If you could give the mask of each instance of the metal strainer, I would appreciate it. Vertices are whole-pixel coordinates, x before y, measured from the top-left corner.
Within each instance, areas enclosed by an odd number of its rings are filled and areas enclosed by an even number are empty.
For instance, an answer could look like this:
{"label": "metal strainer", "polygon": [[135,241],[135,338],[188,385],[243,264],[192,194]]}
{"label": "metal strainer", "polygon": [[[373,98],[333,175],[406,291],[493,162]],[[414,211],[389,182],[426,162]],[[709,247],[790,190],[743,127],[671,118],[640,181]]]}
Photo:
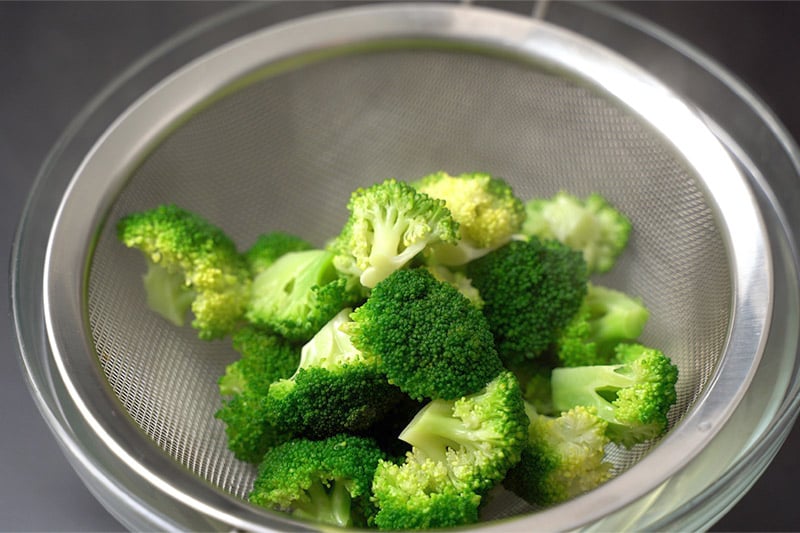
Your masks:
{"label": "metal strainer", "polygon": [[190,328],[176,329],[148,310],[140,283],[145,261],[115,240],[114,224],[123,214],[175,202],[222,226],[244,249],[262,232],[280,229],[301,235],[320,246],[339,231],[347,215],[345,207],[350,191],[389,177],[411,180],[436,170],[489,172],[511,183],[519,197],[550,196],[562,188],[583,196],[597,190],[630,216],[635,228],[630,245],[611,274],[596,281],[641,296],[652,314],[642,341],[665,351],[679,367],[678,402],[670,414],[670,433],[658,443],[609,451],[616,477],[599,489],[560,506],[536,512],[509,493],[497,493],[484,512],[488,528],[569,529],[585,525],[657,488],[698,454],[730,416],[747,389],[762,352],[772,304],[771,260],[756,200],[734,162],[697,113],[646,73],[595,43],[535,19],[470,6],[382,5],[338,10],[285,23],[246,36],[203,57],[164,80],[120,117],[86,157],[64,198],[52,230],[45,267],[45,315],[51,348],[66,390],[97,437],[126,467],[125,476],[143,480],[159,495],[217,528],[298,528],[302,525],[245,503],[255,469],[235,460],[226,448],[223,424],[212,416],[219,406],[216,380],[236,355],[227,342],[202,342]]}

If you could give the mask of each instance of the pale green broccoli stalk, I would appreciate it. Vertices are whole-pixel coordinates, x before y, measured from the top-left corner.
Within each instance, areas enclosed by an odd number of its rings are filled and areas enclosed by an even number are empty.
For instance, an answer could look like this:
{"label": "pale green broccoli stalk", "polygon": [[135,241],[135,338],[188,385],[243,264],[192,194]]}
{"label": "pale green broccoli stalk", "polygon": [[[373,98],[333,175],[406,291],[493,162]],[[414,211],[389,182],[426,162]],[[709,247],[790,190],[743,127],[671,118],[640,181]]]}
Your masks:
{"label": "pale green broccoli stalk", "polygon": [[279,337],[246,325],[232,335],[233,347],[241,354],[240,358],[226,367],[225,374],[218,379],[220,394],[224,397],[221,408],[216,412],[215,417],[225,423],[228,447],[239,460],[258,464],[266,451],[291,437],[288,433],[280,431],[269,422],[265,400],[270,385],[277,380],[291,376],[299,364],[300,348]]}
{"label": "pale green broccoli stalk", "polygon": [[149,305],[173,324],[183,325],[189,306],[194,315],[192,324],[201,339],[208,340],[220,338],[229,334],[242,322],[251,284],[249,269],[243,256],[238,252],[234,243],[222,230],[197,214],[173,205],[162,205],[152,209],[127,215],[118,221],[117,236],[126,246],[140,250],[148,261],[148,272],[144,279]]}
{"label": "pale green broccoli stalk", "polygon": [[522,451],[520,463],[511,468],[503,482],[504,486],[534,506],[545,507],[560,503],[596,488],[611,477],[611,463],[605,460],[605,446],[610,442],[606,434],[607,422],[598,416],[593,408],[578,406],[555,417],[539,414],[531,404],[525,404],[530,421],[528,441]]}
{"label": "pale green broccoli stalk", "polygon": [[459,225],[461,240],[457,243],[438,243],[431,246],[426,252],[429,262],[447,265],[462,265],[507,243],[513,235],[519,232],[525,219],[525,209],[522,201],[515,196],[509,184],[503,180],[484,173],[470,173],[452,176],[444,172],[437,172],[421,179],[413,184],[420,191],[432,197],[444,200],[454,219]]}
{"label": "pale green broccoli stalk", "polygon": [[269,387],[266,403],[269,419],[281,431],[312,438],[321,438],[344,432],[355,433],[362,432],[385,415],[401,398],[400,390],[390,384],[379,367],[378,359],[370,354],[362,352],[355,347],[343,327],[349,320],[351,309],[345,308],[331,319],[313,338],[302,347],[300,363],[295,373],[287,379],[278,380]]}
{"label": "pale green broccoli stalk", "polygon": [[583,200],[562,190],[551,198],[535,198],[525,203],[526,219],[521,230],[524,234],[545,239],[555,239],[574,249],[582,252],[590,273],[597,272],[606,272],[612,268],[621,252],[627,245],[632,226],[630,221],[624,214],[614,207],[602,196],[595,193],[591,194]]}
{"label": "pale green broccoli stalk", "polygon": [[587,289],[587,271],[581,254],[556,241],[542,241],[536,238],[525,241],[513,240],[504,246],[467,264],[466,273],[479,292],[484,302],[482,310],[493,334],[500,357],[509,367],[525,360],[537,358],[555,342],[561,331],[575,315],[583,302]]}
{"label": "pale green broccoli stalk", "polygon": [[263,507],[287,513],[296,518],[339,527],[366,527],[374,512],[374,506],[370,500],[372,480],[378,463],[383,457],[383,453],[372,439],[349,435],[337,435],[321,440],[293,439],[270,450],[261,461],[256,479],[248,498],[250,502]]}
{"label": "pale green broccoli stalk", "polygon": [[250,248],[246,250],[244,254],[250,268],[253,276],[257,275],[270,266],[280,257],[290,252],[294,252],[310,250],[314,248],[312,244],[297,236],[281,231],[275,231],[259,235]]}
{"label": "pale green broccoli stalk", "polygon": [[504,369],[494,347],[494,341],[485,318],[458,290],[446,283],[437,280],[424,268],[397,270],[374,287],[367,301],[352,313],[352,322],[346,325],[353,343],[365,353],[373,354],[389,381],[413,398],[419,400],[430,398],[455,399],[481,389]]}
{"label": "pale green broccoli stalk", "polygon": [[413,446],[402,463],[382,461],[377,469],[373,485],[374,498],[379,510],[375,518],[376,525],[382,529],[414,529],[448,527],[471,524],[478,521],[478,510],[483,496],[503,480],[509,469],[518,462],[527,438],[528,419],[517,380],[511,372],[503,372],[477,393],[454,400],[433,400],[422,409],[399,436]]}
{"label": "pale green broccoli stalk", "polygon": [[577,406],[584,406],[596,409],[598,415],[608,423],[607,434],[612,442],[628,447],[659,437],[665,432],[668,425],[667,413],[677,400],[676,385],[679,369],[659,350],[638,344],[620,344],[616,350],[617,362],[613,364],[575,367],[559,367],[552,370],[551,381],[553,404],[556,411],[565,411]]}
{"label": "pale green broccoli stalk", "polygon": [[608,364],[614,359],[616,346],[621,343],[636,341],[642,333],[649,317],[649,312],[640,298],[633,297],[617,290],[589,283],[587,294],[581,308],[571,322],[565,327],[556,343],[555,352],[561,363],[560,366],[582,366]]}
{"label": "pale green broccoli stalk", "polygon": [[463,295],[478,309],[482,308],[484,303],[478,290],[473,286],[471,281],[462,270],[452,269],[440,264],[424,266],[437,280],[448,283],[454,287]]}
{"label": "pale green broccoli stalk", "polygon": [[348,204],[350,215],[340,235],[330,244],[330,249],[335,253],[334,266],[345,274],[358,277],[364,287],[371,288],[396,270],[402,268],[429,245],[439,242],[457,243],[459,237],[458,224],[454,221],[444,202],[419,192],[410,185],[391,179],[367,188],[360,188],[352,194]]}
{"label": "pale green broccoli stalk", "polygon": [[351,306],[362,298],[358,283],[341,275],[333,266],[333,254],[326,250],[314,249],[303,251],[289,252],[282,255],[254,278],[252,289],[245,316],[252,323],[272,330],[293,341],[307,341],[324,325],[343,308]]}

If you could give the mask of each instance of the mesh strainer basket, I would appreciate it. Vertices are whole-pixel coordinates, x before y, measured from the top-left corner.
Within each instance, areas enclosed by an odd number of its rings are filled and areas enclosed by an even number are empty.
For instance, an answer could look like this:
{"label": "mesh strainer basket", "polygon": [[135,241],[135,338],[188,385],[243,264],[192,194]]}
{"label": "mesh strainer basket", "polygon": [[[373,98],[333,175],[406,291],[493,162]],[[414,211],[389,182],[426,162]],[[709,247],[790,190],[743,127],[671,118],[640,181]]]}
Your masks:
{"label": "mesh strainer basket", "polygon": [[[499,493],[484,510],[485,522],[476,527],[508,530],[640,527],[654,523],[649,512],[657,495],[678,506],[681,474],[691,471],[741,409],[769,339],[775,277],[770,231],[773,215],[764,215],[747,171],[708,118],[639,67],[593,41],[540,20],[472,5],[379,5],[327,11],[263,28],[213,50],[162,80],[132,105],[103,133],[69,181],[50,232],[43,277],[43,308],[55,395],[70,406],[57,409],[64,421],[52,424],[101,499],[130,527],[217,529],[297,529],[309,526],[249,505],[244,500],[254,478],[254,468],[235,460],[226,447],[223,424],[213,416],[219,404],[216,380],[237,356],[226,342],[199,342],[195,330],[174,328],[148,310],[141,285],[144,261],[116,240],[114,224],[122,215],[173,201],[217,223],[244,248],[265,230],[287,230],[321,245],[341,228],[350,191],[385,178],[413,179],[441,168],[454,173],[481,170],[506,178],[520,197],[549,196],[563,188],[582,196],[598,190],[629,216],[635,229],[629,246],[613,271],[598,281],[642,297],[652,315],[641,340],[666,352],[679,367],[678,402],[670,414],[670,432],[656,443],[609,451],[615,478],[596,490],[552,509],[534,510],[509,493]],[[68,433],[83,434],[79,445]]]}

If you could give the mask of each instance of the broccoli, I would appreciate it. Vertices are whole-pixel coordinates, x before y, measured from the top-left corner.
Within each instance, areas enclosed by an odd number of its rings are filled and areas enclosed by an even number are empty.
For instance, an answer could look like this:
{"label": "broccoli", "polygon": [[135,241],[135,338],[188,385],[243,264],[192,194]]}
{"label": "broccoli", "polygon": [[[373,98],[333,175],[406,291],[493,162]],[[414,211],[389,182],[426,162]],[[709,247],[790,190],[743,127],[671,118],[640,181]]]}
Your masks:
{"label": "broccoli", "polygon": [[457,289],[478,309],[482,308],[483,302],[478,290],[473,286],[471,281],[464,272],[458,269],[452,269],[440,264],[424,266],[437,280],[448,283]]}
{"label": "broccoli", "polygon": [[472,173],[452,176],[444,172],[438,172],[427,176],[412,184],[420,191],[432,197],[444,200],[454,219],[459,225],[461,240],[455,244],[446,242],[434,244],[427,251],[431,262],[448,265],[462,265],[507,243],[515,233],[519,232],[525,219],[525,208],[523,202],[515,196],[510,185],[503,180],[484,173]]}
{"label": "broccoli", "polygon": [[518,382],[511,372],[505,370],[478,392],[453,400],[433,400],[426,405],[400,434],[400,439],[413,446],[403,463],[382,461],[376,472],[373,488],[378,511],[374,521],[382,529],[406,529],[463,525],[477,521],[477,512],[482,496],[504,479],[509,469],[518,462],[527,438],[528,419]]}
{"label": "broccoli", "polygon": [[414,399],[436,398],[454,399],[479,390],[502,371],[503,367],[494,347],[494,342],[485,317],[459,291],[447,283],[438,281],[424,268],[397,270],[374,287],[367,301],[353,312],[350,323],[346,325],[354,345],[366,353],[374,354],[388,380]]}
{"label": "broccoli", "polygon": [[405,183],[390,179],[365,189],[361,187],[352,194],[348,204],[350,215],[339,236],[329,245],[335,254],[334,264],[341,272],[358,277],[363,286],[370,289],[394,271],[403,267],[429,245],[438,242],[456,243],[460,237],[458,223],[454,221],[443,200],[434,199]]}
{"label": "broccoli", "polygon": [[252,323],[272,330],[293,341],[307,341],[336,314],[342,309],[351,306],[361,298],[360,288],[356,282],[340,275],[333,265],[333,254],[327,250],[314,249],[285,253],[253,279],[251,297],[247,305],[245,316]]}
{"label": "broccoli", "polygon": [[594,408],[578,406],[555,417],[539,414],[532,405],[526,403],[526,410],[530,420],[527,443],[522,451],[520,462],[510,469],[502,485],[536,507],[551,506],[584,493],[600,485],[611,477],[611,463],[605,461],[605,446],[610,442],[606,434],[607,422],[597,416]]}
{"label": "broccoli", "polygon": [[290,514],[294,517],[340,527],[365,527],[374,513],[374,507],[370,500],[372,480],[378,463],[383,457],[383,453],[372,439],[350,435],[337,435],[321,440],[293,439],[270,450],[260,463],[257,476],[248,498],[254,504]]}
{"label": "broccoli", "polygon": [[547,199],[537,198],[530,200],[525,204],[526,218],[522,228],[524,234],[545,239],[556,239],[574,249],[582,252],[590,273],[597,272],[607,272],[615,263],[619,255],[627,245],[632,227],[630,220],[622,213],[611,205],[603,196],[594,193],[582,200],[569,193],[562,191]]}
{"label": "broccoli", "polygon": [[667,414],[671,406],[677,401],[676,388],[678,369],[660,350],[633,343],[617,345],[615,364],[556,368],[552,371],[551,380],[553,406],[558,411],[565,411],[577,406],[591,407],[597,410],[597,415],[608,422],[607,433],[612,442],[628,447],[658,437],[666,430],[668,423]]}
{"label": "broccoli", "polygon": [[312,438],[322,438],[344,432],[356,433],[362,432],[382,417],[400,400],[401,392],[388,382],[385,376],[379,369],[376,358],[355,348],[343,327],[349,320],[351,309],[345,308],[336,315],[308,342],[302,347],[300,364],[295,373],[287,379],[278,380],[269,387],[266,403],[269,420],[282,431]]}
{"label": "broccoli", "polygon": [[635,341],[641,334],[649,317],[649,312],[640,299],[632,297],[620,291],[589,283],[587,294],[580,309],[574,318],[563,330],[556,342],[555,351],[563,366],[585,366],[609,364],[614,357],[614,349],[619,343]]}
{"label": "broccoli", "polygon": [[585,263],[581,255],[556,241],[543,241],[534,237],[527,241],[513,240],[504,246],[467,264],[465,271],[485,302],[481,310],[486,317],[494,337],[501,359],[509,366],[524,360],[536,358],[555,342],[562,328],[567,325],[580,308],[587,291],[588,278]]}
{"label": "broccoli", "polygon": [[253,275],[254,277],[267,268],[283,255],[290,252],[304,251],[314,249],[310,243],[299,237],[282,231],[275,231],[259,235],[253,244],[244,254]]}
{"label": "broccoli", "polygon": [[281,338],[261,331],[251,326],[245,326],[234,333],[232,339],[234,348],[241,354],[240,358],[226,367],[225,374],[218,379],[220,394],[225,398],[221,407],[214,416],[225,423],[228,447],[238,459],[252,463],[258,463],[266,451],[276,444],[285,441],[289,435],[276,429],[269,421],[266,410],[265,399],[271,383],[292,375],[300,361],[300,349]]}
{"label": "broccoli", "polygon": [[192,326],[198,330],[198,336],[205,340],[221,338],[232,332],[242,321],[251,283],[247,262],[229,237],[223,231],[197,214],[171,204],[127,215],[118,221],[117,236],[126,246],[140,250],[148,261],[148,272],[144,279],[148,302],[151,308],[176,325],[183,325],[189,307],[194,315]]}

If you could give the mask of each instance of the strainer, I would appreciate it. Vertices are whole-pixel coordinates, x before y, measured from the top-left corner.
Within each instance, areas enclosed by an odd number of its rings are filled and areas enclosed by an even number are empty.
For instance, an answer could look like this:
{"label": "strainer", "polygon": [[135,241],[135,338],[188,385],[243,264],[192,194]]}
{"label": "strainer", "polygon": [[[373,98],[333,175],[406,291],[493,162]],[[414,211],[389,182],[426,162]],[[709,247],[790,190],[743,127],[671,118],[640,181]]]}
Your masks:
{"label": "strainer", "polygon": [[385,178],[413,179],[440,168],[451,172],[486,171],[507,179],[521,198],[550,195],[563,188],[582,196],[597,190],[631,217],[635,230],[629,247],[612,273],[597,280],[643,298],[652,315],[641,340],[666,352],[679,367],[678,402],[670,414],[670,432],[657,443],[609,451],[616,476],[599,489],[551,509],[535,510],[509,493],[497,492],[485,510],[484,530],[641,527],[657,520],[645,512],[654,496],[677,490],[669,483],[694,463],[740,410],[757,370],[770,332],[775,271],[768,224],[741,161],[707,118],[646,72],[604,46],[542,20],[470,5],[382,4],[332,10],[272,25],[220,46],[160,81],[106,129],[71,177],[51,226],[43,270],[43,314],[54,374],[51,378],[67,430],[55,428],[99,497],[130,527],[196,529],[297,529],[310,526],[245,503],[255,469],[235,460],[226,448],[224,426],[213,415],[219,404],[216,380],[237,356],[226,342],[200,342],[192,329],[175,329],[148,310],[140,283],[145,261],[115,240],[114,225],[121,215],[174,201],[223,227],[244,249],[262,232],[279,229],[299,234],[320,246],[341,228],[350,191]]}

